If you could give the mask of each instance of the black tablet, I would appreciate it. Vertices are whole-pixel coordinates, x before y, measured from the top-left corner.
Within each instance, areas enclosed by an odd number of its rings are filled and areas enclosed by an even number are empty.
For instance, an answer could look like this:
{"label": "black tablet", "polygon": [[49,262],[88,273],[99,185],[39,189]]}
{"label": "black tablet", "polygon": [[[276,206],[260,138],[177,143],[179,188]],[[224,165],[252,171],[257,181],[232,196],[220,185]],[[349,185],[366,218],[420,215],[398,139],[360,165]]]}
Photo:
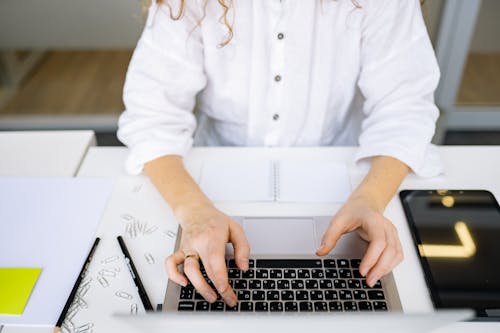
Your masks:
{"label": "black tablet", "polygon": [[473,308],[479,318],[500,318],[500,208],[492,193],[482,190],[406,190],[400,192],[400,197],[417,249],[435,308]]}

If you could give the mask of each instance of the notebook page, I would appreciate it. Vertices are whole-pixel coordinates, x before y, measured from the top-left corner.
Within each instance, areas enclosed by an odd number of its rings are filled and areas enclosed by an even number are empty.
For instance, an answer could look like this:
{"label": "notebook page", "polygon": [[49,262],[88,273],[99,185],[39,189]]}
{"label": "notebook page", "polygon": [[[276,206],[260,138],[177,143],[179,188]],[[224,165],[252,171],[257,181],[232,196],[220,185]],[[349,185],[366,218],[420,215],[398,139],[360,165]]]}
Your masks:
{"label": "notebook page", "polygon": [[345,202],[350,194],[352,190],[347,167],[344,163],[315,161],[280,161],[278,166],[279,180],[277,198],[278,201],[287,202],[305,202],[309,203],[316,202]]}
{"label": "notebook page", "polygon": [[199,184],[203,192],[213,201],[272,201],[274,198],[274,185],[272,179],[272,161],[258,160],[256,161],[208,161],[203,164]]}

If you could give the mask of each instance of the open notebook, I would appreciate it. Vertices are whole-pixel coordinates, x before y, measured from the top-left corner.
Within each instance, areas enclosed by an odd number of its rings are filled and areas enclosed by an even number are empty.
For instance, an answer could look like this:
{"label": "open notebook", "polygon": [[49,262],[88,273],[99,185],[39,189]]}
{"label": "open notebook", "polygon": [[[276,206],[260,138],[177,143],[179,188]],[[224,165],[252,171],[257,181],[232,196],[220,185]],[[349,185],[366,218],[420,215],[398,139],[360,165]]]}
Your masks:
{"label": "open notebook", "polygon": [[213,201],[241,201],[316,202],[344,202],[352,191],[347,168],[345,164],[336,162],[267,160],[256,160],[254,161],[235,161],[229,162],[209,161],[203,164],[200,180],[200,186],[206,195]]}

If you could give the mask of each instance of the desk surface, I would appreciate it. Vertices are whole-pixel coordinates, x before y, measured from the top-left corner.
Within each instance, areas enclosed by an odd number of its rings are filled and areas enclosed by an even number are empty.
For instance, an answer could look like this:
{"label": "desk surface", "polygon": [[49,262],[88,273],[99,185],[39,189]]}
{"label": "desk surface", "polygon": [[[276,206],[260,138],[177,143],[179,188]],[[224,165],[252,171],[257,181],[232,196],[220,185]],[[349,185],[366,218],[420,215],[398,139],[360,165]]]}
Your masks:
{"label": "desk surface", "polygon": [[32,131],[28,132],[0,132],[0,176],[59,176],[70,177],[75,175],[89,147],[95,144],[95,137],[93,131]]}
{"label": "desk surface", "polygon": [[[129,312],[132,305],[137,304],[141,313],[143,309],[132,280],[124,264],[116,239],[118,234],[126,234],[127,226],[133,221],[147,226],[151,233],[141,232],[134,237],[126,236],[126,241],[153,304],[162,302],[167,280],[163,260],[172,250],[177,225],[170,210],[145,176],[126,176],[123,167],[127,152],[125,148],[90,147],[77,176],[93,176],[116,177],[116,186],[103,217],[98,233],[102,241],[89,268],[89,275],[93,280],[85,299],[88,306],[77,313],[72,321],[75,327],[93,322],[95,332],[100,332],[100,328],[109,327],[111,314],[117,312]],[[440,147],[445,167],[445,175],[432,179],[420,179],[412,175],[408,176],[400,188],[441,188],[488,189],[500,199],[500,179],[497,172],[500,168],[500,147],[457,147]],[[347,147],[323,148],[194,148],[185,159],[186,167],[195,179],[199,179],[201,166],[205,160],[243,159],[302,159],[346,162],[350,167],[350,176],[353,186],[360,182],[365,172],[355,167],[352,162],[355,149]],[[406,259],[394,270],[394,276],[405,312],[411,313],[432,311],[432,306],[422,273],[400,203],[395,197],[387,207],[385,214],[398,228]],[[230,215],[263,215],[332,215],[339,207],[327,204],[245,203],[216,203],[219,208]],[[488,332],[499,331],[500,323],[459,323],[438,332],[471,332],[478,329]],[[107,277],[107,287],[97,280],[105,269],[119,270],[115,275]],[[127,300],[116,296],[122,290],[131,295],[131,299]],[[144,259],[150,253],[155,262]],[[20,332],[15,328],[9,328],[7,332]]]}

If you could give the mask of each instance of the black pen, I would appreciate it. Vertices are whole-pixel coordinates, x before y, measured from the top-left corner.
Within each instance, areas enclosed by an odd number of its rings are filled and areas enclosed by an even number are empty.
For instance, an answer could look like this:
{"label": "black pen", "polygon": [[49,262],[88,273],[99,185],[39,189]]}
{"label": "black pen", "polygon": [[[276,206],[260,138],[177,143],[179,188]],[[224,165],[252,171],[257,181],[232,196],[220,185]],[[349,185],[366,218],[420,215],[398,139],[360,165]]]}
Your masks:
{"label": "black pen", "polygon": [[120,247],[125,257],[125,260],[133,279],[144,307],[146,311],[154,311],[153,307],[147,295],[146,291],[144,287],[137,271],[127,248],[122,237],[118,235],[117,239]]}
{"label": "black pen", "polygon": [[66,303],[58,320],[55,326],[54,332],[59,332],[62,324],[65,318],[70,306],[75,298],[75,295],[91,260],[99,242],[101,238],[96,238],[96,239],[91,249],[76,281]]}

